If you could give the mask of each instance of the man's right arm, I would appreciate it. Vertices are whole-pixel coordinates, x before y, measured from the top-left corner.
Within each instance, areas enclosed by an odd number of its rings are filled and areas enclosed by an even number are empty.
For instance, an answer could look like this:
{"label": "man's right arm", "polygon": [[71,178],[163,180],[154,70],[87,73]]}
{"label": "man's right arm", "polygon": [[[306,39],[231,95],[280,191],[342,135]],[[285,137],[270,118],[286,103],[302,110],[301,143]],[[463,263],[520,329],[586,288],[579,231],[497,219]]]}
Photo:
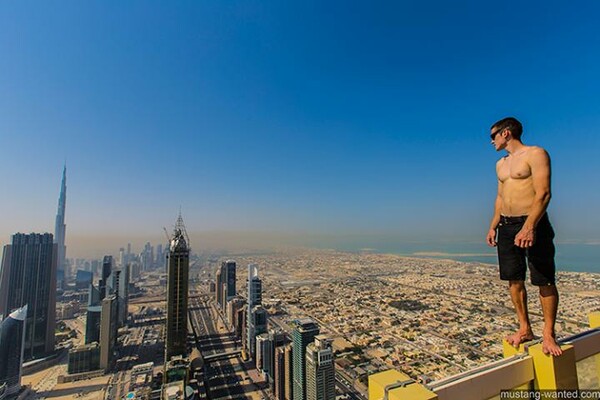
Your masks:
{"label": "man's right arm", "polygon": [[495,201],[494,210],[494,214],[490,223],[490,227],[486,239],[486,241],[489,246],[494,247],[497,245],[496,238],[496,230],[500,220],[502,205],[502,182],[498,179],[498,189],[497,196]]}

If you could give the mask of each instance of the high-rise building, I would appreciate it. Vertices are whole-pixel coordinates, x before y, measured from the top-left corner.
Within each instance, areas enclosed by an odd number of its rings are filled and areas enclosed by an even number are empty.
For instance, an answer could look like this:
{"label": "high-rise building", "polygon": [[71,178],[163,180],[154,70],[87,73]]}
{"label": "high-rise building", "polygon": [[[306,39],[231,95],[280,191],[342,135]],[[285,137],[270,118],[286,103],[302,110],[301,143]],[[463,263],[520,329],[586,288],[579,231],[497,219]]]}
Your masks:
{"label": "high-rise building", "polygon": [[236,296],[228,301],[227,306],[227,313],[226,313],[228,324],[229,322],[230,326],[236,328],[236,322],[237,311],[245,306],[245,300],[238,296]]}
{"label": "high-rise building", "polygon": [[256,305],[252,310],[251,314],[250,323],[249,334],[252,333],[252,336],[248,338],[249,344],[248,348],[252,358],[255,359],[257,351],[256,348],[256,337],[261,334],[267,332],[268,314],[266,310],[260,305]]}
{"label": "high-rise building", "polygon": [[167,287],[167,304],[165,360],[165,365],[174,356],[186,356],[188,304],[189,252],[190,254],[189,241],[182,218],[180,213],[171,239],[167,259],[167,272],[168,276]]}
{"label": "high-rise building", "polygon": [[119,251],[119,265],[122,269],[125,266],[127,262],[125,254],[125,250],[124,248],[120,248]]}
{"label": "high-rise building", "polygon": [[123,272],[119,269],[113,269],[107,281],[107,295],[113,294],[118,295],[118,294],[120,290],[121,276],[121,272]]}
{"label": "high-rise building", "polygon": [[64,165],[60,192],[57,213],[55,221],[54,241],[57,245],[57,269],[64,271],[65,278],[68,278],[68,269],[66,263],[66,247],[65,243],[66,233],[65,215],[66,205],[66,165]]}
{"label": "high-rise building", "polygon": [[271,345],[269,342],[269,338],[268,333],[262,333],[257,335],[255,340],[256,354],[255,360],[256,368],[265,375],[268,374],[270,362],[270,355]]}
{"label": "high-rise building", "polygon": [[216,282],[215,286],[216,286],[215,296],[215,300],[217,304],[221,307],[221,300],[223,296],[223,286],[222,279],[221,270],[217,270],[216,275]]}
{"label": "high-rise building", "polygon": [[306,393],[306,366],[305,362],[306,352],[306,348],[320,332],[319,327],[316,322],[309,318],[306,318],[295,321],[296,326],[292,332],[292,337],[294,349],[293,352],[293,396],[294,400],[307,400]]}
{"label": "high-rise building", "polygon": [[130,272],[127,265],[121,269],[119,287],[118,291],[119,303],[119,325],[122,326],[126,323],[128,314],[128,302],[129,292]]}
{"label": "high-rise building", "polygon": [[140,256],[142,264],[142,270],[144,271],[148,271],[152,269],[154,265],[154,249],[152,245],[148,242],[147,242]]}
{"label": "high-rise building", "polygon": [[285,355],[285,369],[284,396],[285,400],[293,400],[293,343],[291,343],[284,347]]}
{"label": "high-rise building", "polygon": [[4,395],[7,397],[18,392],[21,386],[21,381],[24,347],[26,328],[25,320],[27,315],[27,304],[10,314],[0,322],[0,388],[6,384]]}
{"label": "high-rise building", "polygon": [[54,351],[55,337],[56,302],[56,283],[57,261],[56,246],[53,242],[53,235],[49,233],[41,234],[24,234],[18,233],[12,236],[12,244],[4,246],[0,280],[0,315],[6,316],[16,309],[27,305],[26,332],[24,348],[24,356],[25,360],[40,358]]}
{"label": "high-rise building", "polygon": [[114,359],[114,354],[118,330],[118,319],[117,296],[113,294],[105,297],[102,301],[100,336],[100,368],[107,370],[112,367]]}
{"label": "high-rise building", "polygon": [[89,285],[88,305],[86,313],[86,321],[85,344],[89,344],[95,342],[100,342],[100,334],[101,320],[102,306],[99,288],[92,284]]}
{"label": "high-rise building", "polygon": [[235,314],[234,323],[234,330],[236,337],[242,339],[242,343],[244,348],[246,347],[246,343],[243,339],[245,338],[246,332],[246,328],[247,316],[246,318],[247,308],[243,307],[237,310]]}
{"label": "high-rise building", "polygon": [[89,344],[95,342],[100,342],[100,334],[102,318],[102,305],[89,305],[87,309],[86,316],[86,325],[85,340],[85,344]]}
{"label": "high-rise building", "polygon": [[274,366],[274,394],[276,400],[285,400],[285,347],[279,347],[275,349]]}
{"label": "high-rise building", "polygon": [[255,325],[253,321],[254,317],[253,311],[254,307],[262,304],[262,282],[258,276],[258,267],[255,263],[248,266],[248,283],[247,318],[248,318],[247,323],[246,345],[251,357],[255,357],[255,337],[257,333],[255,330]]}
{"label": "high-rise building", "polygon": [[164,269],[165,267],[165,258],[163,252],[163,248],[162,244],[158,244],[156,248],[156,256],[155,265],[160,269]]}
{"label": "high-rise building", "polygon": [[323,335],[317,335],[314,342],[309,344],[306,349],[305,367],[306,369],[306,396],[307,400],[335,400],[335,375],[332,345],[332,340]]}
{"label": "high-rise building", "polygon": [[275,328],[273,329],[269,329],[268,334],[269,341],[270,345],[270,353],[268,357],[264,357],[269,359],[268,371],[267,372],[268,381],[274,393],[275,390],[275,386],[274,388],[276,372],[275,363],[275,354],[276,350],[284,345],[286,341],[286,336],[284,332],[279,328]]}
{"label": "high-rise building", "polygon": [[236,262],[232,260],[228,260],[222,263],[221,272],[221,278],[225,286],[225,304],[234,297],[236,296]]}
{"label": "high-rise building", "polygon": [[120,315],[121,315],[122,300],[120,296],[121,292],[122,275],[122,270],[118,269],[113,269],[107,281],[106,291],[106,295],[115,295],[117,304],[117,314],[118,326],[122,326]]}
{"label": "high-rise building", "polygon": [[102,272],[100,282],[99,281],[100,300],[103,300],[106,296],[108,294],[107,289],[109,277],[111,275],[113,266],[113,257],[109,255],[104,256],[102,264]]}

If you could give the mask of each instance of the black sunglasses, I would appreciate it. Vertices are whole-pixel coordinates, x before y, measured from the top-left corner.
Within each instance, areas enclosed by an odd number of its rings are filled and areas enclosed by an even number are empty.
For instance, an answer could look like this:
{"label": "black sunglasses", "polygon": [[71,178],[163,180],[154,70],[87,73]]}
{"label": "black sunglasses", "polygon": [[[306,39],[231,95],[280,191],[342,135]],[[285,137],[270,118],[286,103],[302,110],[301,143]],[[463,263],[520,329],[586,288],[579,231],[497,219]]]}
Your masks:
{"label": "black sunglasses", "polygon": [[502,132],[508,128],[502,128],[504,129],[500,129],[495,132],[490,134],[491,140],[495,140],[496,135],[500,134]]}

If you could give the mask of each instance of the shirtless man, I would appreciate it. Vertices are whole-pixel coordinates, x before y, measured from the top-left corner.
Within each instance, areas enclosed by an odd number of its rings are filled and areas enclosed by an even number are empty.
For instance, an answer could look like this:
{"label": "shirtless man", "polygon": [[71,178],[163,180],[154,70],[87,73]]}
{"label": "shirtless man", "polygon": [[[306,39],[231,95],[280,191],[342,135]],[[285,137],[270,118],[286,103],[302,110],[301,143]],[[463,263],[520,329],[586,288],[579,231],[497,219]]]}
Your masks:
{"label": "shirtless man", "polygon": [[555,267],[554,260],[555,250],[553,242],[554,233],[546,212],[551,196],[550,184],[551,172],[549,156],[543,148],[525,145],[521,142],[522,124],[514,118],[510,117],[499,121],[491,127],[491,142],[497,151],[505,150],[508,154],[499,160],[496,165],[498,189],[494,212],[486,240],[489,246],[497,246],[500,272],[500,279],[509,281],[510,294],[519,322],[519,330],[505,339],[516,348],[522,343],[534,339],[527,308],[527,293],[524,285],[527,261],[529,266],[531,283],[538,287],[544,320],[543,337],[543,351],[547,354],[558,356],[563,352],[556,341],[554,329],[559,297],[555,284]]}

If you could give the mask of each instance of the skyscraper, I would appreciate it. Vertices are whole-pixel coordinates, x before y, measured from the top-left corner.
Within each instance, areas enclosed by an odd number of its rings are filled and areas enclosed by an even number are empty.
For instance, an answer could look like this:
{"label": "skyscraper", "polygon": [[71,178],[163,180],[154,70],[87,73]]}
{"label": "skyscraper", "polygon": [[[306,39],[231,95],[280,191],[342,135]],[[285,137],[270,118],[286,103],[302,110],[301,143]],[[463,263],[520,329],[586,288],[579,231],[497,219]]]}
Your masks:
{"label": "skyscraper", "polygon": [[248,267],[248,293],[247,330],[246,338],[247,342],[246,347],[250,353],[251,357],[255,357],[255,336],[256,336],[253,310],[255,306],[262,304],[262,283],[258,275],[258,265],[254,264],[250,264]]}
{"label": "skyscraper", "polygon": [[99,281],[100,300],[103,300],[106,296],[108,294],[107,289],[109,277],[111,275],[113,264],[113,257],[109,255],[104,256],[102,266],[102,272],[100,282]]}
{"label": "skyscraper", "polygon": [[335,400],[335,373],[333,359],[332,340],[323,335],[316,335],[314,343],[309,344],[306,349],[306,396],[307,400]]}
{"label": "skyscraper", "polygon": [[4,246],[0,284],[0,314],[5,316],[16,309],[28,305],[26,323],[26,332],[24,348],[24,356],[26,360],[43,357],[54,350],[55,338],[57,253],[52,234],[24,234],[18,233],[12,236],[12,244]]}
{"label": "skyscraper", "polygon": [[285,400],[285,347],[279,347],[275,349],[274,366],[274,394],[276,400]]}
{"label": "skyscraper", "polygon": [[249,349],[251,356],[255,359],[257,353],[256,346],[256,337],[261,334],[267,332],[268,314],[266,310],[259,304],[252,309],[250,321],[250,326],[249,330],[252,334],[252,336],[248,338],[249,344]]}
{"label": "skyscraper", "polygon": [[4,396],[9,396],[19,391],[20,387],[23,360],[24,346],[26,327],[25,321],[27,314],[27,304],[10,314],[0,322],[0,387],[6,384]]}
{"label": "skyscraper", "polygon": [[89,344],[95,342],[100,342],[100,335],[102,316],[102,305],[89,305],[86,312],[86,325],[85,340],[85,344]]}
{"label": "skyscraper", "polygon": [[236,262],[232,260],[228,260],[222,263],[221,279],[222,279],[225,285],[225,303],[224,305],[236,295]]}
{"label": "skyscraper", "polygon": [[257,335],[255,341],[256,351],[256,355],[255,360],[256,368],[266,376],[269,373],[271,349],[271,345],[268,333],[262,333]]}
{"label": "skyscraper", "polygon": [[154,249],[150,242],[147,242],[140,256],[142,264],[142,270],[144,271],[148,271],[152,269],[154,265]]}
{"label": "skyscraper", "polygon": [[65,278],[69,277],[65,261],[66,257],[66,247],[65,243],[66,233],[65,215],[66,205],[66,166],[65,164],[63,171],[60,194],[59,196],[58,207],[55,223],[54,241],[57,245],[57,269],[64,271]]}
{"label": "skyscraper", "polygon": [[285,356],[284,354],[285,360],[285,371],[284,380],[285,378],[284,387],[284,396],[285,400],[293,400],[293,343],[284,346]]}
{"label": "skyscraper", "polygon": [[167,259],[167,272],[168,276],[167,287],[167,304],[165,360],[165,366],[172,356],[186,356],[187,325],[188,309],[188,286],[189,264],[189,256],[190,250],[188,245],[189,241],[182,218],[180,214],[177,220],[173,235],[171,239]]}
{"label": "skyscraper", "polygon": [[112,295],[108,295],[102,300],[101,313],[100,340],[100,368],[107,370],[111,368],[114,360],[114,349],[116,344],[118,329],[118,319],[117,296],[113,294]]}
{"label": "skyscraper", "polygon": [[221,301],[223,292],[223,288],[221,271],[219,268],[216,273],[216,281],[215,300],[217,304],[221,307]]}
{"label": "skyscraper", "polygon": [[293,400],[307,400],[306,393],[306,366],[305,362],[306,354],[306,348],[320,332],[319,327],[311,318],[306,318],[295,321],[296,326],[292,332],[293,348]]}
{"label": "skyscraper", "polygon": [[276,374],[275,357],[275,353],[277,349],[282,348],[286,341],[286,336],[284,332],[279,328],[273,328],[268,330],[268,334],[270,345],[270,354],[267,358],[269,359],[269,369],[267,373],[272,390],[275,391],[275,380]]}
{"label": "skyscraper", "polygon": [[126,323],[128,314],[128,303],[129,289],[130,275],[128,265],[121,268],[119,287],[118,291],[119,303],[119,323],[122,327]]}

